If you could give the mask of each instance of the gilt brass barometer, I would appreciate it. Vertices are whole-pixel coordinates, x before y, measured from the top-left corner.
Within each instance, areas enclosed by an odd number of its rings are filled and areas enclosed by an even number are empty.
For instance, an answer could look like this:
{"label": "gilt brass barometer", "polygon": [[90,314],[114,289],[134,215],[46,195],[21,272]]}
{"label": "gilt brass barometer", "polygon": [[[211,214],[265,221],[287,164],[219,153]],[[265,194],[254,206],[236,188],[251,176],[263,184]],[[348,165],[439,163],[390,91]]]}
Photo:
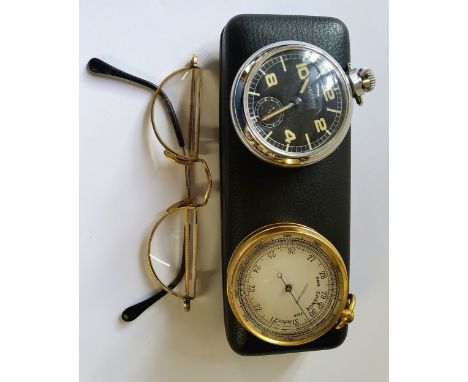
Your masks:
{"label": "gilt brass barometer", "polygon": [[353,320],[355,299],[353,295],[348,295],[348,278],[345,265],[340,255],[331,242],[314,230],[303,225],[292,223],[275,223],[257,230],[249,235],[238,245],[229,262],[227,274],[227,293],[229,303],[234,314],[243,327],[260,339],[273,344],[286,346],[299,345],[313,341],[335,327],[340,328]]}

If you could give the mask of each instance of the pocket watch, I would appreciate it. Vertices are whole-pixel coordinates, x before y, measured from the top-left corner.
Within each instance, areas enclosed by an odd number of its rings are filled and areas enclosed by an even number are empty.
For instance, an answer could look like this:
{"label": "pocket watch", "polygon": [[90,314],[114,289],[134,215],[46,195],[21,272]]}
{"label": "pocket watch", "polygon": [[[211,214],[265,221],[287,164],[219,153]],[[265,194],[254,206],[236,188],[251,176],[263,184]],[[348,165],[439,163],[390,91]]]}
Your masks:
{"label": "pocket watch", "polygon": [[237,134],[248,149],[259,158],[273,164],[284,167],[304,166],[320,161],[332,153],[344,139],[349,129],[352,110],[352,97],[361,105],[363,94],[375,88],[375,76],[370,68],[355,69],[349,63],[345,71],[330,54],[315,46],[304,42],[294,41],[284,41],[265,46],[256,52],[246,60],[236,75],[231,92],[230,105],[231,117]]}
{"label": "pocket watch", "polygon": [[227,295],[230,306],[235,316],[245,329],[257,337],[269,343],[282,346],[291,346],[304,344],[315,340],[334,328],[339,329],[354,319],[355,296],[348,294],[348,278],[345,265],[339,253],[332,243],[315,230],[297,223],[285,222],[267,225],[253,232],[241,241],[230,258],[227,270]]}

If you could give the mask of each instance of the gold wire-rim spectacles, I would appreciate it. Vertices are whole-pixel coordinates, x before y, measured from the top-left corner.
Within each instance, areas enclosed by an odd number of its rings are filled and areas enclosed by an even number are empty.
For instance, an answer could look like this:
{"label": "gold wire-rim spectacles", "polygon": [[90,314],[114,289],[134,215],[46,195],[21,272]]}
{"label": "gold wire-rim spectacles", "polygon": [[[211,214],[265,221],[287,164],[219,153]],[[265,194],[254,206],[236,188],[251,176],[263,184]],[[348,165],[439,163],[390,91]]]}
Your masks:
{"label": "gold wire-rim spectacles", "polygon": [[[198,208],[207,205],[212,188],[212,178],[207,162],[198,156],[199,152],[201,81],[201,69],[197,63],[197,56],[193,55],[189,66],[178,69],[164,78],[158,87],[150,82],[122,71],[96,58],[89,60],[88,67],[91,72],[119,78],[147,87],[154,92],[151,107],[151,122],[154,133],[158,141],[164,147],[164,155],[169,159],[185,167],[185,179],[187,194],[185,198],[169,206],[160,218],[153,224],[147,240],[147,262],[153,278],[162,290],[146,300],[132,306],[124,310],[121,317],[126,321],[131,321],[138,317],[141,313],[167,293],[171,294],[183,300],[185,312],[190,310],[190,301],[195,298],[196,284],[196,262],[198,255]],[[169,216],[178,212],[184,213],[184,240],[183,244],[184,252],[179,274],[167,285],[161,280],[151,263],[151,245],[154,238],[154,234],[163,221]],[[170,100],[163,90],[164,85],[173,78],[184,72],[191,73],[189,140],[186,144],[182,135],[177,116]],[[182,150],[182,154],[178,153],[172,149],[162,137],[157,127],[155,119],[155,105],[158,100],[161,100],[170,118],[179,146]],[[190,193],[190,188],[192,172],[196,164],[201,164],[208,182],[202,200],[197,203]],[[178,293],[173,289],[185,274],[185,294]],[[189,276],[193,276],[193,287],[191,292],[189,286]],[[189,256],[190,248],[193,252],[193,256]],[[193,213],[193,219],[189,219],[191,213]]]}
{"label": "gold wire-rim spectacles", "polygon": [[[150,232],[147,243],[147,261],[153,278],[162,289],[178,298],[182,299],[185,311],[190,311],[190,301],[196,297],[196,263],[198,255],[198,213],[197,209],[206,205],[212,190],[212,179],[207,162],[203,159],[198,157],[200,105],[201,91],[201,69],[197,64],[197,57],[193,55],[190,66],[178,69],[162,80],[154,96],[151,108],[151,121],[154,133],[156,137],[165,150],[163,155],[176,163],[185,166],[185,181],[187,188],[187,194],[184,199],[171,205],[160,219],[156,221]],[[188,145],[182,144],[183,155],[176,153],[163,139],[157,127],[155,119],[155,106],[158,99],[161,95],[165,84],[183,72],[185,76],[192,71],[190,98],[189,140]],[[183,263],[185,278],[185,293],[183,294],[177,292],[163,283],[153,265],[151,259],[151,246],[155,232],[165,218],[179,211],[184,213],[184,228]],[[202,202],[197,203],[191,198],[190,191],[191,175],[193,167],[196,163],[200,163],[203,167],[207,180],[207,185]],[[193,291],[189,290],[190,277],[193,277]],[[194,210],[193,224],[189,216],[189,210]],[[192,249],[193,255],[189,256]]]}

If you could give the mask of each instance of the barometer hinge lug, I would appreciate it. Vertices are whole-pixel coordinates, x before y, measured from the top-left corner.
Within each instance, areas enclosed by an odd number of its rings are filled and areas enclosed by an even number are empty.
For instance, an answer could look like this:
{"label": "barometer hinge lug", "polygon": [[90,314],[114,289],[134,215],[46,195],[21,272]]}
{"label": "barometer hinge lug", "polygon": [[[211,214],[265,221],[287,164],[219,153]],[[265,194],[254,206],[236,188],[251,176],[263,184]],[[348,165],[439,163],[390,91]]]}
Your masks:
{"label": "barometer hinge lug", "polygon": [[349,294],[347,303],[337,324],[335,327],[336,329],[340,329],[354,320],[354,309],[356,301],[356,299],[354,295],[353,294]]}

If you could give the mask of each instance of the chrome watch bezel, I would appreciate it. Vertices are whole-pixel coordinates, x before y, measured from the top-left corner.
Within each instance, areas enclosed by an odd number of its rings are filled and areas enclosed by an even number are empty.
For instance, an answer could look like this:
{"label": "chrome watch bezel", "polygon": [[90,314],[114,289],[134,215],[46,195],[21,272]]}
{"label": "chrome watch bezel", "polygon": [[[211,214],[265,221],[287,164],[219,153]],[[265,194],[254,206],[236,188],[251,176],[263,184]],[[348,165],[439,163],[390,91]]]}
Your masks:
{"label": "chrome watch bezel", "polygon": [[[299,41],[289,40],[267,45],[254,53],[247,59],[236,74],[231,90],[230,99],[230,109],[231,117],[236,133],[247,148],[260,159],[272,164],[283,167],[300,167],[316,163],[333,153],[339,146],[348,133],[353,109],[353,97],[350,82],[347,75],[341,66],[332,56],[322,49],[311,44]],[[260,66],[270,57],[280,52],[293,49],[305,49],[321,55],[332,65],[339,78],[343,81],[345,91],[342,97],[346,99],[345,117],[338,131],[331,139],[318,149],[303,153],[287,153],[265,142],[247,116],[247,105],[248,95],[246,91],[252,79],[251,73],[255,73]]]}

